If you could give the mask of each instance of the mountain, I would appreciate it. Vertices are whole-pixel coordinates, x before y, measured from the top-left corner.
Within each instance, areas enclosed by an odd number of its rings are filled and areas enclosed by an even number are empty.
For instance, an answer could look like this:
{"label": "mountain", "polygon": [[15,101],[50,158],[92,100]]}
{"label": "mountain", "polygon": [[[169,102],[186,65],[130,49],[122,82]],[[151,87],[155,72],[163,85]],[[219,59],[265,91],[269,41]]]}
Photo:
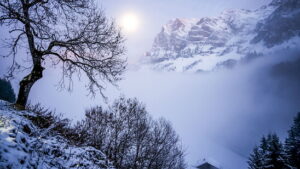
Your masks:
{"label": "mountain", "polygon": [[0,168],[37,168],[41,169],[46,168],[84,168],[88,169],[92,168],[107,169],[113,169],[112,164],[107,159],[105,155],[100,151],[92,147],[84,146],[76,146],[69,143],[65,138],[58,134],[54,134],[51,130],[54,125],[46,128],[41,128],[33,123],[32,119],[40,118],[35,113],[28,111],[18,111],[14,109],[6,102],[0,100]]}
{"label": "mountain", "polygon": [[283,50],[291,48],[297,48],[300,43],[300,13],[299,0],[273,0],[270,4],[263,6],[256,10],[245,10],[241,9],[235,10],[229,10],[222,12],[218,17],[206,17],[198,19],[173,19],[163,26],[161,32],[156,36],[151,50],[146,53],[145,60],[151,67],[157,70],[184,72],[194,72],[211,71],[220,68],[232,68],[238,63],[248,61],[254,58],[263,56],[278,50]]}
{"label": "mountain", "polygon": [[272,46],[278,45],[294,37],[300,36],[300,1],[298,0],[275,0],[270,4],[277,7],[267,18],[259,22],[256,27],[255,31],[257,31],[258,32],[254,38],[252,39],[252,43],[256,43],[262,41],[263,41],[265,46],[270,47],[274,47]]}

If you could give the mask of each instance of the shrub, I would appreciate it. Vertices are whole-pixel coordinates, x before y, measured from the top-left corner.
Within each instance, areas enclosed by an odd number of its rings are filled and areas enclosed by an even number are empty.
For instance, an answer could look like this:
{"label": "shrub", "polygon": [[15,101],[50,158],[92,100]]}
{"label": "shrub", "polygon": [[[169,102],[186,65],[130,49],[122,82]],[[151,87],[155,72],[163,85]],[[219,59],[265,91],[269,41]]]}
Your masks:
{"label": "shrub", "polygon": [[72,144],[78,145],[79,144],[77,140],[78,137],[79,139],[78,133],[71,125],[71,123],[69,119],[64,118],[60,115],[55,112],[41,106],[41,104],[31,105],[30,104],[25,108],[28,110],[34,113],[34,115],[23,115],[27,118],[32,121],[32,123],[38,127],[43,129],[47,129],[49,133],[55,134],[59,134],[59,135],[64,137],[65,138]]}

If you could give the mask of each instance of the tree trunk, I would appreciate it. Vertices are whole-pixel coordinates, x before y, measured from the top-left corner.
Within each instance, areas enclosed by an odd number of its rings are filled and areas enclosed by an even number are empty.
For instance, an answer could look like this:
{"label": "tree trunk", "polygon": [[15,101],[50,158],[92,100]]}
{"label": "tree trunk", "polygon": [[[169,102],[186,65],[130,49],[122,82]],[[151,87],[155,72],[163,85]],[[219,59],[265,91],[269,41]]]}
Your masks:
{"label": "tree trunk", "polygon": [[25,109],[26,104],[29,96],[29,93],[34,83],[40,79],[41,77],[42,79],[43,73],[42,75],[44,68],[40,65],[34,65],[33,69],[32,69],[31,73],[24,77],[20,83],[20,86],[18,96],[16,103],[17,107],[18,105],[20,109]]}
{"label": "tree trunk", "polygon": [[34,36],[32,31],[31,28],[29,20],[30,20],[29,12],[29,8],[28,4],[23,4],[23,12],[24,16],[27,20],[24,26],[26,34],[28,41],[29,49],[32,57],[33,67],[31,73],[24,77],[20,83],[19,84],[20,86],[18,96],[16,103],[16,106],[20,109],[25,109],[26,104],[29,96],[30,91],[34,83],[38,80],[43,76],[42,74],[44,69],[41,65],[42,57],[43,56],[40,52],[36,50],[34,40]]}

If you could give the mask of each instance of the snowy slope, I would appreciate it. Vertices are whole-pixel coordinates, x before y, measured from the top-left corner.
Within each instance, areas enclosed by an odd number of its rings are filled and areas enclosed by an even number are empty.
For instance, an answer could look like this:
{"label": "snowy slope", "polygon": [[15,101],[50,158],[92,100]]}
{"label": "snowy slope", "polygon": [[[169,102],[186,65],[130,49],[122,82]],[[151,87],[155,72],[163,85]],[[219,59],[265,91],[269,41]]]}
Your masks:
{"label": "snowy slope", "polygon": [[296,48],[300,44],[299,35],[300,25],[299,4],[299,0],[274,0],[273,2],[256,10],[228,10],[223,12],[217,17],[207,17],[199,19],[175,19],[164,25],[161,31],[155,39],[151,50],[146,53],[145,60],[153,69],[161,70],[183,72],[187,71],[192,72],[209,71],[223,67],[230,68],[240,61],[245,61],[249,59],[262,56],[271,53],[276,49],[281,48],[284,50],[288,48]]}
{"label": "snowy slope", "polygon": [[0,100],[0,168],[11,168],[15,169],[22,168],[36,168],[40,169],[47,168],[84,168],[88,169],[99,168],[105,169],[109,168],[113,168],[111,163],[107,161],[105,156],[102,152],[91,147],[79,147],[68,144],[64,138],[58,135],[52,135],[48,133],[49,129],[41,129],[36,126],[28,119],[24,116],[35,116],[34,113],[26,111],[17,111],[11,108],[11,106],[6,102]]}

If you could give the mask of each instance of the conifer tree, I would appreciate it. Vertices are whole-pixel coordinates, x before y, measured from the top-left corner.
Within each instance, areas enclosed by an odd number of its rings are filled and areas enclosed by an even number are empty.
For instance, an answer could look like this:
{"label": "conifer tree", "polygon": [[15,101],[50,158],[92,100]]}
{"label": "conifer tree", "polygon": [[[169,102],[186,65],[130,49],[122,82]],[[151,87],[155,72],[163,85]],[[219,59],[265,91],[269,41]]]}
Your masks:
{"label": "conifer tree", "polygon": [[264,165],[265,168],[268,169],[285,169],[284,156],[283,146],[279,139],[279,137],[275,134],[269,134],[267,137],[267,142],[268,144],[266,153],[264,159],[266,163]]}
{"label": "conifer tree", "polygon": [[268,134],[267,137],[263,136],[259,147],[255,147],[252,154],[250,155],[248,163],[249,167],[247,168],[252,169],[285,169],[286,164],[285,164],[283,147],[281,141],[280,143],[279,137],[275,134]]}
{"label": "conifer tree", "polygon": [[285,153],[287,161],[288,166],[293,169],[299,169],[300,167],[300,111],[295,118],[294,121],[294,122],[291,128],[288,132],[288,136],[285,141]]}
{"label": "conifer tree", "polygon": [[263,164],[263,160],[261,151],[260,151],[259,147],[256,146],[253,150],[253,153],[251,154],[250,155],[248,163],[249,165],[249,169],[262,169]]}
{"label": "conifer tree", "polygon": [[269,144],[267,139],[264,135],[261,140],[261,143],[259,149],[261,156],[261,166],[262,164],[261,168],[263,169],[266,168],[267,162],[266,163],[267,154],[266,156]]}

